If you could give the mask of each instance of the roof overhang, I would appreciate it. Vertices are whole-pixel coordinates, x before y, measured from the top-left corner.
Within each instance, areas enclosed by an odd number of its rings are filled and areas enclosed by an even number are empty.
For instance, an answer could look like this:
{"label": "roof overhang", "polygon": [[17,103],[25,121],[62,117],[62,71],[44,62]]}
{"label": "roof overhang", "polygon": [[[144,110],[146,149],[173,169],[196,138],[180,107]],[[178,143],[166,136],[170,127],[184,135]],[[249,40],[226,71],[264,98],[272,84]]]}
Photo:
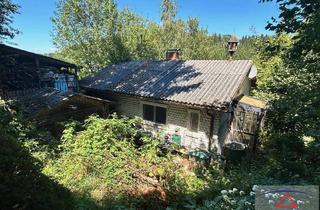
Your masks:
{"label": "roof overhang", "polygon": [[256,78],[257,74],[257,69],[255,65],[252,65],[252,66],[249,72],[248,76],[249,80],[250,78],[251,80]]}
{"label": "roof overhang", "polygon": [[242,108],[248,111],[258,112],[262,112],[267,109],[267,102],[254,98],[253,97],[244,95],[240,98],[239,103],[238,105]]}
{"label": "roof overhang", "polygon": [[[231,103],[217,104],[204,104],[188,103],[179,101],[163,99],[159,98],[150,97],[146,97],[139,95],[126,93],[114,91],[112,90],[101,90],[83,86],[79,86],[85,90],[92,91],[104,92],[104,93],[116,96],[116,95],[121,96],[128,96],[137,98],[145,100],[149,100],[158,101],[162,103],[169,103],[179,105],[183,105],[188,107],[192,107],[201,109],[205,109],[223,111],[227,111],[230,104]],[[112,102],[114,101],[110,100],[111,103],[114,103]]]}
{"label": "roof overhang", "polygon": [[36,58],[40,60],[41,62],[51,66],[54,66],[60,68],[76,68],[78,67],[74,64],[60,60],[50,57],[44,55],[38,54],[24,50],[16,48],[2,44],[0,44],[0,48],[2,52],[4,52],[12,54],[17,54],[32,58]]}

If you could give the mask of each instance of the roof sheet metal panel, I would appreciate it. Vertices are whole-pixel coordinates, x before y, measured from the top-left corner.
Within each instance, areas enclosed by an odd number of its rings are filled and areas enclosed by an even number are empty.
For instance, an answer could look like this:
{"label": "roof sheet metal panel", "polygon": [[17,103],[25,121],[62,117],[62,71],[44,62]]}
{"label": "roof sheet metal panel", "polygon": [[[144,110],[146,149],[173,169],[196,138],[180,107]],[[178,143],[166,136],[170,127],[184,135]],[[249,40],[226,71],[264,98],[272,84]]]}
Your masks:
{"label": "roof sheet metal panel", "polygon": [[177,102],[195,105],[216,106],[224,106],[232,101],[237,91],[248,74],[252,66],[252,61],[248,60],[190,60],[186,61],[162,61],[128,62],[123,64],[111,66],[99,72],[93,78],[86,78],[79,83],[83,86],[105,90],[111,90],[116,92]]}
{"label": "roof sheet metal panel", "polygon": [[148,95],[148,91],[147,93],[146,90],[151,85],[158,79],[161,79],[162,75],[169,69],[177,63],[177,61],[147,61],[147,62],[134,72],[124,81],[120,83],[112,89],[115,91],[129,93],[131,94]]}
{"label": "roof sheet metal panel", "polygon": [[146,62],[144,61],[129,61],[131,62],[127,62],[116,65],[111,65],[106,68],[103,69],[94,74],[95,75],[85,77],[85,78],[80,81],[80,85],[87,87],[104,90],[105,89],[109,89],[113,87],[115,85],[122,81],[137,70],[140,67]]}

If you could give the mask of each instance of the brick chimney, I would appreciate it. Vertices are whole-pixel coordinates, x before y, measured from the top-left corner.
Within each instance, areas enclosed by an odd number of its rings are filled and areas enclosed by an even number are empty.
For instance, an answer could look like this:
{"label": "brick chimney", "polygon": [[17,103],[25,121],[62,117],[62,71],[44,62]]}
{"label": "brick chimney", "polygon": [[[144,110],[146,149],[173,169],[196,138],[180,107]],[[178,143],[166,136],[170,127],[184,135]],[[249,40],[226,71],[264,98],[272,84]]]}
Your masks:
{"label": "brick chimney", "polygon": [[168,49],[166,52],[166,60],[177,60],[179,59],[180,51],[182,50],[178,49]]}

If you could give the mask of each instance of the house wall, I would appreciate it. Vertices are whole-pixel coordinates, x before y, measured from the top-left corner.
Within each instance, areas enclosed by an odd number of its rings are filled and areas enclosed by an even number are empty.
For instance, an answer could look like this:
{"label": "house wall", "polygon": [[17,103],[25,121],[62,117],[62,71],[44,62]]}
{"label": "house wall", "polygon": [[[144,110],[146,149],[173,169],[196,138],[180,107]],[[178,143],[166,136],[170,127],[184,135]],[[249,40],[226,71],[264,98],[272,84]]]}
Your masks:
{"label": "house wall", "polygon": [[249,95],[250,94],[251,86],[251,80],[247,77],[246,77],[241,86],[238,90],[236,94],[235,95],[235,96],[239,96],[241,94],[245,95]]}
{"label": "house wall", "polygon": [[251,85],[251,80],[247,77],[246,77],[244,82],[240,90],[240,92],[244,94],[245,95],[250,95]]}
{"label": "house wall", "polygon": [[[210,128],[211,116],[208,115],[204,109],[198,109],[166,102],[160,102],[152,100],[143,99],[135,97],[129,96],[117,96],[116,98],[117,106],[116,110],[121,114],[131,117],[137,116],[139,117],[143,117],[142,105],[146,103],[163,106],[167,107],[167,116],[166,125],[159,125],[145,120],[145,127],[154,131],[156,131],[161,127],[163,128],[165,134],[174,134],[176,129],[178,129],[178,135],[181,135],[182,139],[182,145],[190,149],[194,149],[198,148],[208,150],[209,142]],[[188,110],[195,110],[199,111],[200,115],[200,121],[199,128],[198,132],[194,132],[190,131],[187,127],[188,123]],[[220,116],[220,112],[216,111],[214,113],[214,123],[212,149],[217,148],[218,146],[218,135]]]}
{"label": "house wall", "polygon": [[[144,98],[125,95],[118,95],[111,92],[92,90],[87,89],[87,94],[94,95],[116,102],[115,111],[123,115],[131,117],[137,116],[142,118],[143,114],[142,107],[143,103],[150,103],[156,105],[161,105],[167,108],[167,121],[166,125],[160,125],[150,122],[145,121],[145,127],[154,131],[156,131],[163,126],[165,134],[174,134],[176,129],[179,129],[178,134],[182,136],[182,145],[190,149],[194,149],[198,148],[208,150],[209,142],[211,116],[208,115],[205,109],[202,109],[175,104],[164,101],[158,101]],[[226,112],[216,111],[213,112],[214,117],[213,140],[211,143],[212,148],[211,149],[219,153],[221,153],[223,145],[229,140],[230,126],[232,118],[232,113],[234,108],[230,106]],[[196,110],[200,112],[200,123],[198,132],[193,132],[188,129],[188,110]],[[246,78],[234,96],[238,96],[242,94],[249,95],[251,86],[251,82],[249,78]]]}

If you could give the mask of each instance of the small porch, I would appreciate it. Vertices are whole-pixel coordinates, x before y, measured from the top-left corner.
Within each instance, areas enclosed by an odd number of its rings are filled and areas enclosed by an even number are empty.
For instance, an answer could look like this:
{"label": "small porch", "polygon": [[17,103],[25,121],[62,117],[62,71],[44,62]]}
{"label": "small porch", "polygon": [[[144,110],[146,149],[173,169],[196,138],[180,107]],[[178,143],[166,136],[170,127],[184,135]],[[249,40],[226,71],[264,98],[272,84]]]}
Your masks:
{"label": "small porch", "polygon": [[253,152],[255,151],[258,141],[259,132],[263,126],[264,122],[265,114],[266,116],[267,102],[254,98],[250,96],[242,96],[238,102],[237,106],[232,114],[232,120],[230,126],[230,131],[226,143],[228,144],[235,142],[243,144],[246,148]]}

